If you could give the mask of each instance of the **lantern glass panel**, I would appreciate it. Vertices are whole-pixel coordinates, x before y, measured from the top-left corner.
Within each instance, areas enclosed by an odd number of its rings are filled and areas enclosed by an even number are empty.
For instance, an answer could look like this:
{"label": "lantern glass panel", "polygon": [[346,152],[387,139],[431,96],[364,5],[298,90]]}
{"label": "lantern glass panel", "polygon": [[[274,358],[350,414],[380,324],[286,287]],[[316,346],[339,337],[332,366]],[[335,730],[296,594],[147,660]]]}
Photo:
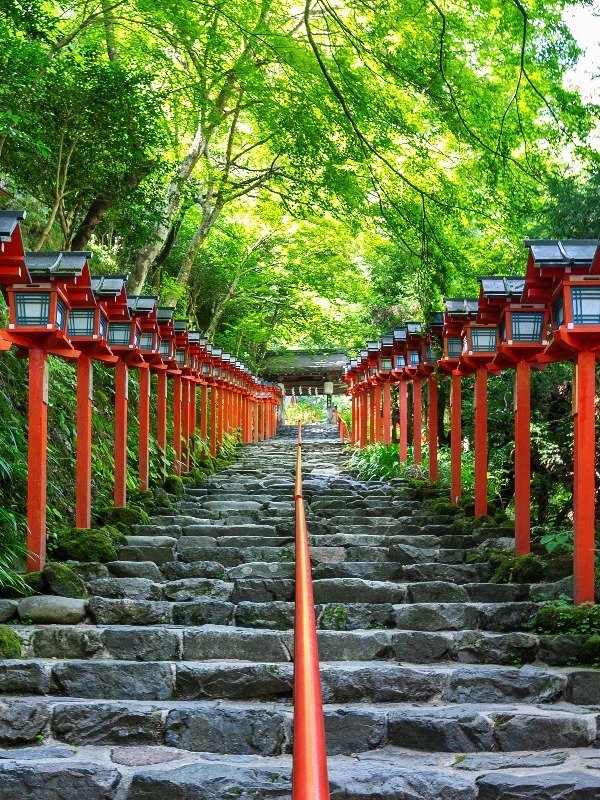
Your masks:
{"label": "lantern glass panel", "polygon": [[57,297],[56,315],[55,324],[59,329],[64,330],[67,314],[67,309],[66,305],[63,300],[59,297]]}
{"label": "lantern glass panel", "polygon": [[458,337],[450,337],[446,339],[447,345],[447,350],[448,358],[459,358],[462,352],[462,348],[461,339]]}
{"label": "lantern glass panel", "polygon": [[401,369],[405,367],[406,365],[406,360],[404,355],[396,355],[396,369]]}
{"label": "lantern glass panel", "polygon": [[366,376],[364,372],[359,374],[359,381],[362,382],[365,380]]}
{"label": "lantern glass panel", "polygon": [[141,350],[146,351],[152,351],[154,348],[154,334],[150,332],[144,332],[141,336]]}
{"label": "lantern glass panel", "polygon": [[382,358],[380,361],[380,367],[381,371],[390,371],[392,368],[392,359],[390,358]]}
{"label": "lantern glass panel", "polygon": [[585,287],[571,287],[572,319],[574,325],[600,325],[600,286],[589,286]]}
{"label": "lantern glass panel", "polygon": [[202,374],[207,376],[210,375],[211,368],[209,363],[204,363],[202,366]]}
{"label": "lantern glass panel", "polygon": [[378,369],[376,365],[375,365],[371,367],[371,375],[374,376],[377,374]]}
{"label": "lantern glass panel", "polygon": [[564,306],[564,301],[563,296],[561,292],[555,301],[552,307],[553,317],[553,323],[555,330],[565,323]]}
{"label": "lantern glass panel", "polygon": [[418,366],[420,362],[419,352],[415,351],[410,351],[410,365],[413,366]]}
{"label": "lantern glass panel", "polygon": [[178,366],[185,366],[186,364],[186,353],[185,349],[177,349],[176,352],[176,359]]}
{"label": "lantern glass panel", "polygon": [[101,339],[106,340],[107,334],[107,329],[108,325],[107,320],[104,314],[100,313],[99,318],[99,334]]}
{"label": "lantern glass panel", "polygon": [[15,293],[16,323],[20,326],[45,326],[49,323],[50,300],[50,292],[43,293]]}
{"label": "lantern glass panel", "polygon": [[218,378],[220,375],[220,371],[219,367],[216,366],[212,368],[212,376],[216,378]]}
{"label": "lantern glass panel", "polygon": [[495,352],[497,348],[497,328],[471,328],[471,348],[472,352]]}
{"label": "lantern glass panel", "polygon": [[135,327],[134,338],[134,344],[136,348],[139,348],[140,342],[140,332],[139,328]]}
{"label": "lantern glass panel", "polygon": [[131,323],[117,323],[113,322],[109,324],[108,339],[108,344],[115,346],[128,346],[130,342],[131,332]]}
{"label": "lantern glass panel", "polygon": [[69,337],[92,337],[94,333],[95,310],[91,308],[89,309],[71,309],[69,314],[68,327],[67,332]]}
{"label": "lantern glass panel", "polygon": [[161,341],[160,348],[160,355],[164,358],[169,358],[171,353],[171,343],[169,340]]}
{"label": "lantern glass panel", "polygon": [[512,341],[519,342],[542,342],[544,314],[537,312],[511,312]]}

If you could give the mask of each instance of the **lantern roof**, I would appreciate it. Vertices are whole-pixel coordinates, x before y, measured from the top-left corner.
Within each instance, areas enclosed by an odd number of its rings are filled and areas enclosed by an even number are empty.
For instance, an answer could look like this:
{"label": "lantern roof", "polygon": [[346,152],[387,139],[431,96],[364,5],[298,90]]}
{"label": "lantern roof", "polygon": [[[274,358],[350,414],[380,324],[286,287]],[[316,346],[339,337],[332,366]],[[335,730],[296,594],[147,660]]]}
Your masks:
{"label": "lantern roof", "polygon": [[26,218],[26,210],[0,210],[0,242],[10,242],[15,229],[19,224],[20,221]]}
{"label": "lantern roof", "polygon": [[166,324],[170,322],[173,318],[175,311],[175,307],[169,307],[157,306],[157,320],[159,324]]}
{"label": "lantern roof", "polygon": [[200,340],[201,336],[200,332],[196,331],[188,331],[188,342],[191,344],[200,344]]}
{"label": "lantern roof", "polygon": [[135,296],[129,295],[127,298],[127,303],[130,313],[137,315],[145,314],[149,315],[153,313],[158,300],[158,296]]}
{"label": "lantern roof", "polygon": [[60,251],[56,252],[25,252],[25,263],[31,277],[37,276],[68,278],[80,277],[86,267],[88,260],[92,258],[92,253],[88,251],[75,252],[67,251]]}
{"label": "lantern roof", "polygon": [[444,320],[444,316],[443,312],[431,312],[427,317],[426,325],[430,328],[439,328],[443,327]]}
{"label": "lantern roof", "polygon": [[481,285],[481,292],[485,297],[510,298],[516,297],[521,298],[525,284],[525,277],[478,277],[477,279]]}
{"label": "lantern roof", "polygon": [[182,334],[188,331],[188,321],[184,319],[174,319],[174,329],[176,334]]}
{"label": "lantern roof", "polygon": [[476,315],[478,310],[479,303],[478,299],[456,299],[444,298],[444,302],[447,314],[453,316],[458,316],[467,317]]}
{"label": "lantern roof", "polygon": [[124,286],[127,276],[125,275],[106,275],[102,276],[91,276],[91,284],[92,290],[97,297],[117,297],[124,290]]}
{"label": "lantern roof", "polygon": [[407,322],[406,325],[408,334],[412,336],[421,334],[423,330],[423,323],[419,322]]}
{"label": "lantern roof", "polygon": [[573,266],[590,267],[599,244],[597,239],[578,239],[576,240],[525,240],[524,245],[529,248],[535,266],[544,267],[564,267]]}
{"label": "lantern roof", "polygon": [[394,341],[406,341],[407,337],[407,328],[394,328],[393,335]]}

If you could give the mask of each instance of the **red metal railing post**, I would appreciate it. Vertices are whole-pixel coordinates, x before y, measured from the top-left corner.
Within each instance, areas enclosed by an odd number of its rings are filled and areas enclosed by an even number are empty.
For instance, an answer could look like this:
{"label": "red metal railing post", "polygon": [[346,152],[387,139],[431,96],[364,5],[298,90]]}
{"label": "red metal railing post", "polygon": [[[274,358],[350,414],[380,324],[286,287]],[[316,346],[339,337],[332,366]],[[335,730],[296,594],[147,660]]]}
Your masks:
{"label": "red metal railing post", "polygon": [[128,366],[124,361],[120,360],[115,363],[115,428],[114,453],[115,467],[114,490],[114,506],[123,508],[126,504],[127,453],[128,401]]}
{"label": "red metal railing post", "polygon": [[390,382],[386,380],[383,385],[383,441],[386,446],[391,443],[391,386]]}
{"label": "red metal railing post", "polygon": [[475,497],[475,517],[487,515],[487,497],[488,483],[487,479],[488,463],[487,418],[487,380],[488,372],[486,367],[479,367],[475,374],[475,415],[474,427],[475,487],[474,491]]}
{"label": "red metal railing post", "polygon": [[167,398],[168,386],[166,370],[160,370],[157,375],[158,384],[157,389],[157,442],[159,451],[160,467],[161,473],[165,479],[168,473],[167,456]]}
{"label": "red metal railing post", "polygon": [[214,384],[211,388],[211,409],[210,432],[210,452],[213,459],[216,455],[217,449],[217,441],[218,437],[217,435],[218,421],[217,423],[218,392],[217,388]]}
{"label": "red metal railing post", "polygon": [[180,375],[173,375],[173,436],[174,458],[173,471],[175,475],[181,475],[181,459],[182,455],[181,446],[181,422],[182,400],[182,381]]}
{"label": "red metal railing post", "polygon": [[46,556],[46,513],[47,427],[48,385],[48,368],[46,351],[38,347],[32,347],[29,352],[28,449],[27,527],[27,573],[44,569]]}
{"label": "red metal railing post", "polygon": [[75,524],[77,528],[91,528],[91,496],[92,462],[91,454],[92,440],[92,398],[93,364],[91,358],[82,352],[77,361],[77,401],[76,442],[76,495]]}
{"label": "red metal railing post", "polygon": [[432,376],[428,378],[428,440],[429,462],[429,479],[432,484],[436,483],[439,477],[438,460],[438,385],[436,376]]}
{"label": "red metal railing post", "polygon": [[413,389],[413,456],[414,464],[418,465],[422,464],[422,383],[419,377],[413,379],[412,383]]}
{"label": "red metal railing post", "polygon": [[139,485],[140,491],[146,491],[149,487],[149,447],[150,425],[150,372],[148,368],[141,367],[139,371]]}
{"label": "red metal railing post", "polygon": [[515,366],[514,400],[515,444],[514,457],[515,479],[515,551],[517,556],[524,555],[530,552],[530,530],[531,524],[530,497],[531,491],[530,452],[530,365],[527,361],[520,361]]}
{"label": "red metal railing post", "polygon": [[190,383],[189,421],[188,426],[188,468],[195,462],[197,457],[196,446],[197,420],[197,393],[198,385],[195,379],[191,378]]}
{"label": "red metal railing post", "polygon": [[460,374],[453,372],[451,379],[451,494],[450,499],[455,504],[459,504],[462,494],[462,393],[462,379]]}
{"label": "red metal railing post", "polygon": [[203,458],[209,451],[206,445],[208,436],[208,386],[204,384],[201,388],[200,411],[200,436],[204,444],[202,454]]}
{"label": "red metal railing post", "polygon": [[360,447],[365,448],[368,444],[368,395],[367,391],[362,389],[359,396],[360,400]]}
{"label": "red metal railing post", "polygon": [[406,463],[408,452],[408,389],[406,381],[402,381],[399,386],[399,412],[400,434],[399,459],[401,463]]}
{"label": "red metal railing post", "polygon": [[574,602],[578,604],[594,601],[594,593],[595,561],[594,557],[595,497],[595,354],[588,350],[577,352],[573,383],[574,405],[574,492],[573,500],[574,516]]}
{"label": "red metal railing post", "polygon": [[324,724],[314,601],[308,541],[304,505],[302,494],[301,425],[299,423],[295,489],[294,493],[296,512],[296,569],[294,659],[294,709],[293,744],[292,800],[328,800],[329,794]]}
{"label": "red metal railing post", "polygon": [[190,400],[190,391],[191,381],[188,377],[184,377],[181,383],[182,390],[181,411],[181,452],[182,472],[189,472],[189,448]]}

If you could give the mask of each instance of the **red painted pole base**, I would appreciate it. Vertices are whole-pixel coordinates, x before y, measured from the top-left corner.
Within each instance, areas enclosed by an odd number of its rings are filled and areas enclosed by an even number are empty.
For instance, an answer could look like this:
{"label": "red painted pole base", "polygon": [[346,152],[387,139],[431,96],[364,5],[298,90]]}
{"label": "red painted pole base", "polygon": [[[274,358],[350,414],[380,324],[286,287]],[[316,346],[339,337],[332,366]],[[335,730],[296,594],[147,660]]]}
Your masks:
{"label": "red painted pole base", "polygon": [[528,554],[531,548],[530,537],[531,520],[530,499],[531,492],[530,447],[530,373],[531,369],[529,363],[522,361],[516,365],[514,390],[515,406],[515,533],[515,551],[517,556]]}
{"label": "red painted pole base", "polygon": [[29,397],[28,420],[28,477],[27,500],[27,572],[39,571],[45,567],[46,549],[47,433],[48,375],[47,353],[40,348],[31,348],[29,355]]}
{"label": "red painted pole base", "polygon": [[595,493],[595,358],[594,352],[584,351],[577,354],[575,370],[574,393],[577,400],[574,425],[574,602],[578,604],[594,601],[594,589],[595,567],[594,559]]}
{"label": "red painted pole base", "polygon": [[452,374],[451,383],[451,485],[450,500],[455,504],[459,504],[462,496],[462,480],[461,476],[462,468],[462,381],[460,374]]}

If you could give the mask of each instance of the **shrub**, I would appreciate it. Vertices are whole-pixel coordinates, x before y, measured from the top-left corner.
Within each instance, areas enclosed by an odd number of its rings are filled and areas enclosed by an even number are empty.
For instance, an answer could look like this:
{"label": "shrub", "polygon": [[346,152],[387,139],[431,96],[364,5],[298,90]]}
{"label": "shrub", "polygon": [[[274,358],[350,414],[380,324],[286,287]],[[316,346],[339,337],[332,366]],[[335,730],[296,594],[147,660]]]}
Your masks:
{"label": "shrub", "polygon": [[185,490],[185,486],[180,476],[172,475],[167,477],[163,484],[163,488],[167,493],[176,497],[180,497],[184,494]]}
{"label": "shrub", "polygon": [[0,658],[7,659],[16,659],[21,657],[21,646],[20,641],[14,630],[7,626],[0,625]]}
{"label": "shrub", "polygon": [[588,638],[581,649],[578,656],[578,661],[584,664],[596,665],[600,665],[600,635],[595,635]]}
{"label": "shrub", "polygon": [[119,530],[110,526],[106,526],[96,529],[84,529],[72,528],[58,534],[56,547],[53,554],[58,560],[70,560],[84,562],[109,562],[117,559],[117,548],[124,543],[124,537]]}
{"label": "shrub", "polygon": [[455,516],[461,513],[461,509],[456,505],[445,499],[440,498],[431,502],[430,507],[432,513],[436,515]]}
{"label": "shrub", "polygon": [[557,600],[545,603],[535,616],[532,626],[536,632],[550,634],[566,633],[600,635],[600,607],[593,604],[583,604],[575,607],[569,597],[562,597]]}
{"label": "shrub", "polygon": [[109,526],[118,530],[125,535],[129,534],[133,525],[143,524],[149,524],[150,520],[149,516],[146,511],[135,507],[109,507],[100,510],[99,516],[104,526]]}
{"label": "shrub", "polygon": [[523,556],[514,556],[504,555],[500,563],[496,568],[491,580],[492,583],[532,583],[539,581],[543,578],[544,570],[544,562],[537,556],[531,553]]}

